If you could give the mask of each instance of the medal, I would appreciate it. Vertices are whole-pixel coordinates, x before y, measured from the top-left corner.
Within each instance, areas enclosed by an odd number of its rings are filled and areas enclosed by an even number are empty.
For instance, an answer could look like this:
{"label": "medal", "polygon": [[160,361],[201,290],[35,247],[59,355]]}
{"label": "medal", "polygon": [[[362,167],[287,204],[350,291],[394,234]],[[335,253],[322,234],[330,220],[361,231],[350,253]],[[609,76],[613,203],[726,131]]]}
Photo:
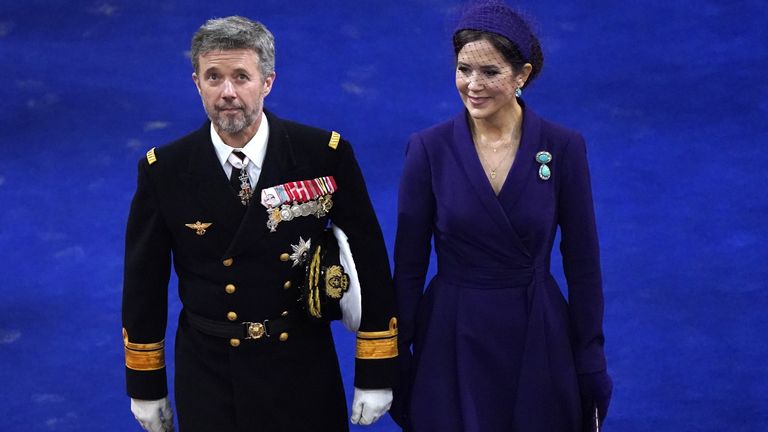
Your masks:
{"label": "medal", "polygon": [[241,183],[241,189],[238,195],[240,197],[242,205],[247,206],[252,196],[252,192],[248,175],[245,169],[242,169],[238,178]]}
{"label": "medal", "polygon": [[326,216],[328,212],[329,212],[333,205],[332,199],[330,195],[326,195],[318,198],[318,207],[316,215],[318,218]]}
{"label": "medal", "polygon": [[280,213],[278,209],[268,209],[267,211],[268,215],[267,226],[270,232],[275,232],[278,224],[280,220]]}
{"label": "medal", "polygon": [[292,267],[303,264],[307,262],[308,254],[311,247],[311,238],[305,241],[300,236],[298,245],[290,245],[294,252],[288,257],[294,261]]}

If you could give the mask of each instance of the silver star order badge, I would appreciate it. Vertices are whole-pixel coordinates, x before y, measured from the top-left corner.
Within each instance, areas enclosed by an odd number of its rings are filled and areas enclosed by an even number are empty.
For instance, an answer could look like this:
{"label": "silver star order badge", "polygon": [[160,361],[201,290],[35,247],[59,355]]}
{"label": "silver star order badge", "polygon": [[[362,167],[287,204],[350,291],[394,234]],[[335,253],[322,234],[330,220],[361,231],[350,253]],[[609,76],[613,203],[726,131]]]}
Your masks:
{"label": "silver star order badge", "polygon": [[290,245],[294,252],[289,256],[293,261],[292,267],[305,263],[307,259],[308,253],[311,247],[311,238],[306,241],[301,237],[300,237],[298,245]]}

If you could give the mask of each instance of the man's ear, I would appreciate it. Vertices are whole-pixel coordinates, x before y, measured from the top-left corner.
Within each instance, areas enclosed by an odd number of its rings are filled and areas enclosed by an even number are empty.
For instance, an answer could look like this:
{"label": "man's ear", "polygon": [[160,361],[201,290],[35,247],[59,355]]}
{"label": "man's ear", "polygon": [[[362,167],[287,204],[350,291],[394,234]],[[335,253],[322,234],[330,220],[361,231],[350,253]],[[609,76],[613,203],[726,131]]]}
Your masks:
{"label": "man's ear", "polygon": [[271,91],[273,85],[276,78],[276,72],[273,71],[273,72],[266,77],[264,81],[264,86],[263,88],[264,96],[267,96]]}
{"label": "man's ear", "polygon": [[193,82],[194,82],[199,94],[201,94],[201,92],[200,81],[198,76],[194,71],[192,75]]}

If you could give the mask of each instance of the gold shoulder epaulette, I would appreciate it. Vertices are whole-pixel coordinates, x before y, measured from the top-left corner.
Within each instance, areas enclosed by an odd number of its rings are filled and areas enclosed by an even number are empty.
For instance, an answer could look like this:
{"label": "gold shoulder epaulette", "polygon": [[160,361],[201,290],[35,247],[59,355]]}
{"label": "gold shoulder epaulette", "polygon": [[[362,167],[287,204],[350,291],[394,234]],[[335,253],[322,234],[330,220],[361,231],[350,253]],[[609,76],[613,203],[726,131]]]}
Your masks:
{"label": "gold shoulder epaulette", "polygon": [[164,340],[156,343],[142,344],[133,343],[129,341],[127,330],[123,328],[123,334],[125,353],[125,364],[130,369],[138,371],[149,371],[161,369],[165,367],[164,350]]}
{"label": "gold shoulder epaulette", "polygon": [[329,147],[335,150],[337,147],[339,143],[341,137],[339,133],[332,130],[330,139],[328,145]]}
{"label": "gold shoulder epaulette", "polygon": [[356,358],[361,359],[387,359],[397,357],[398,353],[397,342],[397,318],[391,317],[389,324],[389,329],[385,331],[371,332],[357,332]]}
{"label": "gold shoulder epaulette", "polygon": [[157,160],[155,153],[155,149],[153,146],[153,148],[149,150],[146,154],[146,157],[149,164],[150,165],[154,164]]}

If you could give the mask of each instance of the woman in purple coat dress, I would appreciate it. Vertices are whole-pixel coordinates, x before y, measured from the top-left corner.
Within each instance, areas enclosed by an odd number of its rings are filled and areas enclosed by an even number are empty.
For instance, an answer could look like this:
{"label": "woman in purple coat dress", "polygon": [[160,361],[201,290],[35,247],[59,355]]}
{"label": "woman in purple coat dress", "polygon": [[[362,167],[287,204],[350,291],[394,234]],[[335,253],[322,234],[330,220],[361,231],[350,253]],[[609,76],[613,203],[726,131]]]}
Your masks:
{"label": "woman in purple coat dress", "polygon": [[[613,384],[606,371],[602,325],[603,299],[598,243],[584,139],[580,134],[540,118],[521,100],[521,92],[540,72],[544,58],[538,41],[523,18],[500,2],[468,8],[454,35],[457,91],[466,109],[454,118],[413,135],[408,144],[399,195],[397,236],[395,250],[395,281],[399,304],[402,381],[397,390],[391,416],[408,432],[478,432],[578,432],[595,430],[606,414]],[[558,225],[562,233],[560,246],[568,290],[567,302],[550,273],[550,256]],[[438,272],[424,290],[432,239],[436,250]]]}

